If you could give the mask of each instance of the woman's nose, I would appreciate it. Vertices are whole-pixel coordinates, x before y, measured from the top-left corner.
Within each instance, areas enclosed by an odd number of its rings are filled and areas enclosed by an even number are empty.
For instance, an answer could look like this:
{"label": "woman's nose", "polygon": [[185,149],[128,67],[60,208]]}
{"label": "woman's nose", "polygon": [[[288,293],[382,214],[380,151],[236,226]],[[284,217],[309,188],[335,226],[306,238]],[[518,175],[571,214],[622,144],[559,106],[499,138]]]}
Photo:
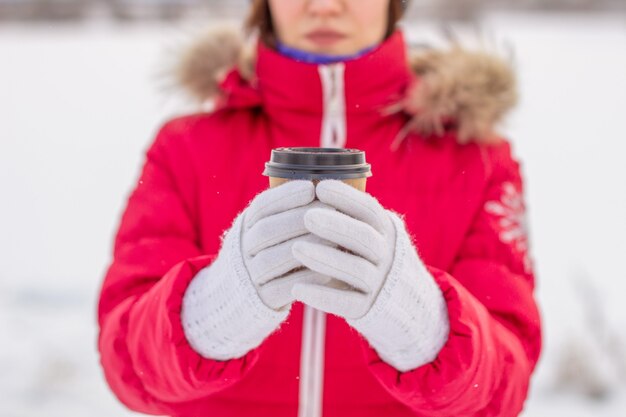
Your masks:
{"label": "woman's nose", "polygon": [[344,6],[344,0],[310,0],[309,2],[308,9],[310,13],[321,15],[335,14],[341,12]]}

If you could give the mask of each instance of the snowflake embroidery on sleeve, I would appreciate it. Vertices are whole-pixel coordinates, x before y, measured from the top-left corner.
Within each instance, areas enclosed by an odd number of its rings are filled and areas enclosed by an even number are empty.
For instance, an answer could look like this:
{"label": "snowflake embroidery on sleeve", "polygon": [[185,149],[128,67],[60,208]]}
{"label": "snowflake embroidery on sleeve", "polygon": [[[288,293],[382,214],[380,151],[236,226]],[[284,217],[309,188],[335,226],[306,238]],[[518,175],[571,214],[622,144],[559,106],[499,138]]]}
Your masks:
{"label": "snowflake embroidery on sleeve", "polygon": [[526,210],[523,197],[521,193],[513,183],[506,181],[503,185],[503,191],[499,200],[488,201],[485,205],[485,210],[489,213],[497,217],[498,233],[500,240],[504,243],[512,246],[522,257],[523,266],[526,273],[532,273],[532,261],[529,255],[529,249],[528,228]]}

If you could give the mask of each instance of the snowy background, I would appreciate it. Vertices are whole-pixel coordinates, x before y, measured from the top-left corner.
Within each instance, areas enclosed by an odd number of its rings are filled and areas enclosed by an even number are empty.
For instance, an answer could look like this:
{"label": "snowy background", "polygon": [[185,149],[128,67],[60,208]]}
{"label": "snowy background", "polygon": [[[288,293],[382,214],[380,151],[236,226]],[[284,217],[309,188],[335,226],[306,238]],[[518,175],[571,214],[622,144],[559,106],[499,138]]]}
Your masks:
{"label": "snowy background", "polygon": [[[138,175],[146,146],[152,141],[157,129],[166,119],[186,111],[184,97],[164,89],[160,73],[174,57],[173,53],[207,22],[186,22],[119,26],[106,20],[85,23],[27,26],[5,23],[0,24],[0,417],[61,416],[130,416],[106,388],[96,353],[96,301],[101,280],[110,258],[113,237],[124,203]],[[497,45],[513,45],[522,101],[502,129],[512,140],[525,174],[533,251],[537,267],[537,295],[544,316],[545,348],[523,416],[626,416],[626,138],[626,17],[622,15],[531,15],[490,13],[481,18],[481,25]],[[426,22],[415,22],[408,27],[411,40],[438,39],[435,27]],[[469,37],[471,29],[459,27]]]}

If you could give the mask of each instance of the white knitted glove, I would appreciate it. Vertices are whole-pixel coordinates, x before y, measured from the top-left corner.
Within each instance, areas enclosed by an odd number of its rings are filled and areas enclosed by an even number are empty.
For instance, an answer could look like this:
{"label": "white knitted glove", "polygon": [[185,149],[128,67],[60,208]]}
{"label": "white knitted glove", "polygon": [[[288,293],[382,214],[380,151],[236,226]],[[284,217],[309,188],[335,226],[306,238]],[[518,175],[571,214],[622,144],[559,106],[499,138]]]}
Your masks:
{"label": "white knitted glove", "polygon": [[446,342],[449,330],[447,306],[440,289],[420,259],[402,220],[396,213],[383,208],[374,197],[337,180],[325,180],[318,183],[316,193],[319,200],[338,210],[323,208],[310,208],[304,216],[305,226],[310,232],[345,249],[337,248],[323,243],[297,242],[293,245],[293,256],[312,270],[333,278],[329,283],[296,283],[291,291],[296,299],[313,307],[345,318],[349,324],[362,334],[383,360],[403,372],[433,361]]}
{"label": "white knitted glove", "polygon": [[189,285],[184,295],[181,316],[185,334],[191,346],[204,357],[219,360],[225,360],[240,357],[259,345],[287,318],[293,298],[290,288],[297,282],[328,282],[329,278],[305,268],[293,257],[291,247],[296,241],[323,242],[321,238],[311,235],[305,227],[303,218],[307,208],[329,207],[315,200],[315,189],[312,181],[292,181],[259,193],[235,219],[231,228],[224,234],[220,251],[213,263],[199,272]]}

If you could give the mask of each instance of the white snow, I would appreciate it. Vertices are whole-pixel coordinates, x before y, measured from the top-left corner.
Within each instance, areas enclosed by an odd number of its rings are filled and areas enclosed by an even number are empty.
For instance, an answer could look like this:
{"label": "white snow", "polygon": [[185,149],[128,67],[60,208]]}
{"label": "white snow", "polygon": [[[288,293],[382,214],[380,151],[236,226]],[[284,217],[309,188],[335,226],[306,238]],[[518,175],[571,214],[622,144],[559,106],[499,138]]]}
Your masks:
{"label": "white snow", "polygon": [[[0,390],[0,417],[132,415],[109,392],[99,367],[96,349],[96,299],[104,270],[109,261],[113,235],[128,193],[138,174],[146,146],[164,119],[187,110],[181,97],[162,90],[159,72],[173,56],[172,48],[199,29],[199,22],[171,25],[116,26],[103,21],[81,25],[29,27],[5,24],[0,27]],[[625,416],[626,412],[626,272],[623,261],[626,254],[626,22],[623,16],[512,15],[503,13],[486,15],[483,24],[498,42],[508,41],[515,47],[522,102],[503,127],[513,141],[526,178],[532,245],[538,273],[537,295],[544,318],[545,348],[523,416]],[[410,26],[411,39],[436,38],[432,25],[421,23]],[[570,369],[569,384],[558,379]]]}

